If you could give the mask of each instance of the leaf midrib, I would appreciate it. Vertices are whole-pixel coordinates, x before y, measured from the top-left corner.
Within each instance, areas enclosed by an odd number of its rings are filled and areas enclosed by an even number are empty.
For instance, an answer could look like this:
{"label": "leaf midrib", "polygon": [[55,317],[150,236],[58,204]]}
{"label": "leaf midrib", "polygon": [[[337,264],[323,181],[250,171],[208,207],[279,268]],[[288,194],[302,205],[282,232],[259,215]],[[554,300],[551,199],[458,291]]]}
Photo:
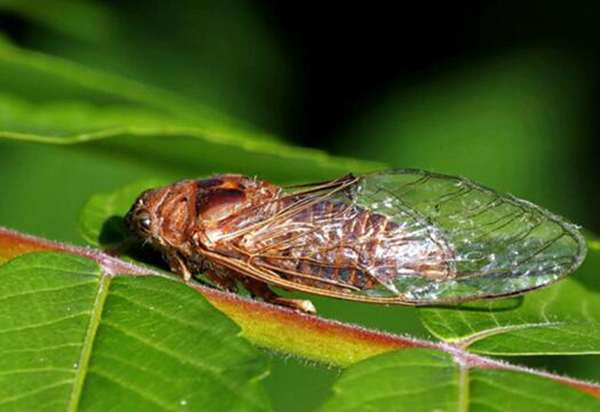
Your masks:
{"label": "leaf midrib", "polygon": [[463,348],[467,348],[477,342],[496,335],[500,335],[516,331],[541,328],[555,326],[568,325],[568,322],[551,322],[547,323],[531,323],[514,325],[500,326],[476,332],[463,337],[456,341]]}
{"label": "leaf midrib", "polygon": [[459,370],[458,385],[459,389],[457,411],[460,412],[467,412],[470,410],[469,403],[470,390],[469,371],[469,366],[465,365],[459,361],[457,362]]}
{"label": "leaf midrib", "polygon": [[87,370],[91,356],[96,334],[101,320],[103,310],[112,276],[106,272],[102,272],[94,300],[90,316],[90,321],[87,328],[76,370],[76,374],[73,382],[73,386],[67,410],[69,412],[73,412],[77,411],[86,377],[87,375]]}

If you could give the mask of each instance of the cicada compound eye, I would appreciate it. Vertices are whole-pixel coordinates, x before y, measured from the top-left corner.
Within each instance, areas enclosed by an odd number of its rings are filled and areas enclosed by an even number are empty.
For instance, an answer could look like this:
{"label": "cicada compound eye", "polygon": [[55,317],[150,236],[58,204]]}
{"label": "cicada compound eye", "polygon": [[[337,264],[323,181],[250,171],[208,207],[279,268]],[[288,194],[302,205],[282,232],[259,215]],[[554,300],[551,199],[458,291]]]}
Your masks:
{"label": "cicada compound eye", "polygon": [[143,233],[148,234],[150,233],[152,224],[152,221],[149,216],[144,216],[139,218],[138,223],[139,228]]}
{"label": "cicada compound eye", "polygon": [[126,223],[130,231],[135,234],[147,237],[151,234],[152,223],[152,219],[150,214],[146,208],[145,208],[142,200],[138,200],[127,214],[125,218]]}

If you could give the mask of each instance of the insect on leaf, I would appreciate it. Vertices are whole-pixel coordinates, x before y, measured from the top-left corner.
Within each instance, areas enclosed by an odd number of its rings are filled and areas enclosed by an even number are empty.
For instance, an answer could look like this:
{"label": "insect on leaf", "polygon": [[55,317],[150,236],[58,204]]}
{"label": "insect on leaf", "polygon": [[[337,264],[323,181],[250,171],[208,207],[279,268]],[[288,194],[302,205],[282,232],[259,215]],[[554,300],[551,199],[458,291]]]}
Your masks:
{"label": "insect on leaf", "polygon": [[142,193],[126,217],[131,230],[163,252],[173,270],[188,279],[195,273],[206,273],[211,281],[223,289],[235,291],[239,280],[255,295],[269,301],[306,311],[314,311],[311,302],[282,299],[273,295],[264,284],[320,295],[365,302],[416,305],[442,304],[517,295],[554,283],[580,265],[586,253],[585,240],[573,224],[539,207],[461,178],[408,169],[377,172],[357,177],[350,175],[328,182],[284,188],[240,175],[218,175],[202,180],[189,180]]}

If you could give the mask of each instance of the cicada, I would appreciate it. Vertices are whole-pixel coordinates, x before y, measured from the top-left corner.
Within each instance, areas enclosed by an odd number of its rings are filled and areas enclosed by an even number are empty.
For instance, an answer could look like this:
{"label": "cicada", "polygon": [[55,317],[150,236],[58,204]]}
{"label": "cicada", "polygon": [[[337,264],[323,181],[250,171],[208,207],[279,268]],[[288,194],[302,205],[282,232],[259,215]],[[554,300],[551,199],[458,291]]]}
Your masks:
{"label": "cicada", "polygon": [[269,302],[306,312],[315,312],[311,301],[278,296],[270,287],[348,300],[381,304],[426,305],[452,304],[481,299],[489,299],[519,295],[552,284],[575,270],[586,257],[586,241],[574,224],[536,205],[496,191],[463,178],[415,170],[405,169],[375,172],[359,176],[347,175],[328,182],[282,187],[253,178],[234,174],[216,175],[202,180],[187,180],[141,193],[125,218],[131,231],[162,252],[171,270],[183,276],[186,282],[200,275],[215,287],[235,293],[241,284],[254,296]]}

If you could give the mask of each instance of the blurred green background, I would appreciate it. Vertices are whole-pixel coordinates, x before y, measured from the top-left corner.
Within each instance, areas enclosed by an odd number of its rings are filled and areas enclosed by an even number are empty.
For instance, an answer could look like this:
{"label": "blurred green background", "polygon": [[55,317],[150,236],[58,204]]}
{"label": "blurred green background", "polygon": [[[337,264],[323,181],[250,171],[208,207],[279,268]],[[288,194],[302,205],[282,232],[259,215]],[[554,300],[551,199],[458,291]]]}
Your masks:
{"label": "blurred green background", "polygon": [[[93,132],[111,124],[141,127],[162,125],[199,127],[251,146],[256,142],[282,142],[321,149],[335,155],[375,161],[393,167],[413,167],[463,176],[540,204],[596,232],[600,229],[598,184],[596,177],[599,96],[599,10],[580,2],[558,3],[513,1],[475,5],[469,2],[407,5],[392,10],[378,5],[340,6],[294,1],[148,1],[0,0],[0,20],[2,49],[0,69],[0,130],[57,137]],[[53,239],[82,243],[77,228],[77,214],[90,195],[154,175],[174,179],[224,171],[254,174],[275,182],[295,182],[332,177],[354,169],[349,162],[316,167],[309,161],[286,162],[232,148],[201,146],[186,164],[174,153],[127,145],[63,146],[0,140],[0,176],[2,184],[0,224]],[[310,410],[322,401],[339,372],[300,361],[272,355],[273,372],[266,382],[275,410]],[[390,331],[428,337],[412,309],[377,307],[322,299],[314,299],[323,316]],[[514,360],[579,377],[600,380],[600,363],[590,357],[553,358]],[[124,97],[98,91],[106,84],[117,91],[123,85]],[[81,73],[89,69],[104,76],[87,75],[84,89],[73,86],[83,84]],[[49,75],[60,66],[61,81]],[[179,145],[178,136],[171,138],[172,147]],[[45,55],[59,57],[46,62]]]}

